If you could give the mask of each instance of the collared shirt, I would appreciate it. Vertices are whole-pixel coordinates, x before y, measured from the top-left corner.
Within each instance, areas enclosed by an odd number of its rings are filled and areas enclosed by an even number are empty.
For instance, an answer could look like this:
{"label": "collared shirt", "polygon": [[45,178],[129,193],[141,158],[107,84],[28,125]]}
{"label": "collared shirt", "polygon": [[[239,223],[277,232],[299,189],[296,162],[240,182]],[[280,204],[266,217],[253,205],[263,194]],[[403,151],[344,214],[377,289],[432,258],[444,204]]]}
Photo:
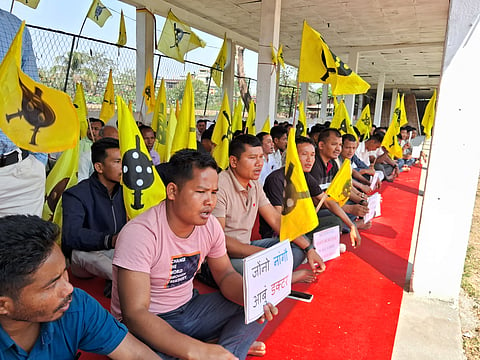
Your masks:
{"label": "collared shirt", "polygon": [[[331,182],[338,171],[338,166],[335,160],[329,160],[326,165],[320,156],[321,155],[317,152],[314,165],[310,173],[319,183],[321,185],[327,184]],[[323,188],[325,187],[320,186]]]}
{"label": "collared shirt", "polygon": [[273,154],[269,154],[266,159],[264,155],[264,161],[262,169],[260,176],[258,180],[262,186],[264,185],[265,181],[269,174],[271,174],[273,171],[278,169],[278,164],[273,158]]}
{"label": "collared shirt", "polygon": [[284,164],[283,160],[282,153],[278,148],[272,155],[272,158],[275,169],[278,169],[285,165]]}
{"label": "collared shirt", "polygon": [[63,316],[52,322],[42,323],[39,336],[29,354],[17,345],[0,325],[0,358],[5,360],[22,359],[50,360],[55,359],[74,359],[75,355],[79,349],[104,355],[108,355],[115,350],[125,337],[128,331],[124,325],[120,323],[94,299],[82,290],[75,288],[70,306]]}
{"label": "collared shirt", "polygon": [[216,207],[213,211],[213,215],[218,218],[225,218],[225,235],[232,237],[245,244],[250,244],[251,233],[258,213],[258,209],[271,203],[266,196],[260,183],[256,180],[250,180],[246,189],[239,183],[231,169],[223,170],[219,175],[217,201]]}
{"label": "collared shirt", "polygon": [[[0,9],[0,62],[4,58],[13,40],[21,25],[21,20],[8,12]],[[38,72],[35,55],[33,51],[31,38],[28,29],[24,29],[23,37],[21,67],[24,72],[33,79],[38,82],[39,81]],[[19,147],[13,143],[0,128],[0,154],[7,154],[15,150]],[[39,153],[34,153],[35,157],[45,165],[47,162],[47,154]]]}

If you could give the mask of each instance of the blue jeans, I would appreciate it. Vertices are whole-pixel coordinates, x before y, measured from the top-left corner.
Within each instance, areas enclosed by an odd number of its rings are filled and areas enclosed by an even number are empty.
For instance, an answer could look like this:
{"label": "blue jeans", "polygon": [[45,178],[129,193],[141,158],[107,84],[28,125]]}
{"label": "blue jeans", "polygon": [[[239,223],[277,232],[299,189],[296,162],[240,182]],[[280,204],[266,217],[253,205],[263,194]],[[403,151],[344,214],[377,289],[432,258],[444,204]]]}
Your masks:
{"label": "blue jeans", "polygon": [[[168,323],[178,331],[201,341],[210,341],[218,339],[216,343],[222,346],[240,359],[245,359],[250,347],[262,331],[267,322],[260,324],[256,322],[245,325],[244,309],[243,307],[228,300],[219,292],[200,295],[197,290],[194,289],[192,298],[187,303],[172,311],[162,314],[157,315]],[[164,359],[175,359],[175,358],[156,351]]]}
{"label": "blue jeans", "polygon": [[[305,258],[305,254],[302,249],[295,244],[296,243],[291,242],[291,246],[293,257],[293,267],[294,271],[299,265],[301,265]],[[278,243],[280,238],[276,237],[274,238],[269,238],[258,240],[251,242],[251,245],[257,246],[259,247],[268,248]],[[243,275],[243,258],[230,258],[231,262],[233,266],[236,271]]]}

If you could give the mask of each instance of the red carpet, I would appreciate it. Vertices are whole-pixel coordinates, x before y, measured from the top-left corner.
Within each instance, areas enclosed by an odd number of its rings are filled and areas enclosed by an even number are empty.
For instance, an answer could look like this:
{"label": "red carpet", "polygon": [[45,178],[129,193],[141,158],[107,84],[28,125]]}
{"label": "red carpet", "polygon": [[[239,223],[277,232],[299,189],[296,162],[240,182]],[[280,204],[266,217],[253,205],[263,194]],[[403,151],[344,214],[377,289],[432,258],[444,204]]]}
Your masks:
{"label": "red carpet", "polygon": [[[261,337],[267,346],[267,355],[262,359],[269,360],[295,359],[356,360],[387,360],[391,358],[406,273],[415,213],[420,173],[420,167],[414,167],[410,172],[401,174],[393,183],[383,183],[381,191],[383,199],[382,206],[382,216],[374,219],[372,228],[362,232],[362,246],[357,250],[350,248],[348,235],[343,235],[341,241],[347,244],[347,251],[338,258],[327,262],[327,270],[321,275],[316,283],[295,285],[294,289],[311,293],[315,296],[310,304],[286,298],[279,306],[280,315],[267,326]],[[72,277],[71,281],[76,286],[84,289],[95,297],[108,309],[110,301],[103,296],[104,281],[99,279],[81,280]],[[106,359],[105,357],[84,353],[79,360]]]}
{"label": "red carpet", "polygon": [[348,235],[343,235],[341,241],[347,244],[347,251],[338,258],[327,262],[327,270],[321,275],[316,283],[309,285],[294,285],[294,289],[311,293],[314,297],[312,302],[308,303],[287,299],[279,305],[280,315],[272,323],[268,324],[261,338],[267,345],[267,355],[262,359],[269,360],[296,359],[313,359],[342,360],[351,359],[386,360],[391,358],[398,318],[403,292],[415,214],[420,172],[420,168],[413,168],[410,172],[404,173],[393,183],[383,183],[381,191],[383,199],[382,206],[382,216],[374,219],[372,228],[362,232],[362,246],[357,250],[350,248]]}

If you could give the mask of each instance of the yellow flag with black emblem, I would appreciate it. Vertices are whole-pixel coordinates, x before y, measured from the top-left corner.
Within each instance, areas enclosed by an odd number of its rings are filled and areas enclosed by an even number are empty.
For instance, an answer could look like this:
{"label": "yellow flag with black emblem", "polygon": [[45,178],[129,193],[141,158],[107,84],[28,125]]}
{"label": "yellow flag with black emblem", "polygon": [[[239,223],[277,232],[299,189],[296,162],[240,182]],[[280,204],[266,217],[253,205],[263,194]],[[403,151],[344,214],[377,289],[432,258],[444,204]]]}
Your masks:
{"label": "yellow flag with black emblem", "polygon": [[117,96],[118,122],[120,150],[122,158],[122,179],[124,202],[128,218],[131,219],[153,206],[158,204],[165,199],[165,187],[152,162],[151,158],[135,120],[121,96]]}
{"label": "yellow flag with black emblem", "polygon": [[117,45],[120,46],[125,46],[127,42],[127,36],[125,22],[124,17],[123,10],[121,10],[121,15],[119,27],[119,36],[117,41]]}
{"label": "yellow flag with black emblem", "polygon": [[398,140],[398,134],[400,133],[400,129],[402,121],[402,108],[400,99],[400,95],[397,95],[396,105],[392,117],[392,119],[386,132],[381,145],[384,147],[392,158],[402,158],[403,152]]}
{"label": "yellow flag with black emblem", "polygon": [[350,161],[349,159],[345,159],[342,165],[330,184],[326,191],[327,195],[334,200],[340,205],[338,206],[343,206],[347,202],[350,197],[352,182],[352,178],[351,173],[352,173]]}
{"label": "yellow flag with black emblem", "polygon": [[79,119],[80,125],[80,138],[87,136],[88,124],[88,112],[86,106],[84,91],[82,83],[78,82],[76,85],[76,91],[74,99],[73,104],[75,108]]}
{"label": "yellow flag with black emblem", "polygon": [[58,159],[46,179],[45,186],[45,200],[42,214],[42,218],[47,221],[52,221],[58,225],[61,229],[63,223],[62,196],[63,192],[68,189],[77,184],[78,180],[79,148],[80,141],[74,148],[65,150]]}
{"label": "yellow flag with black emblem", "polygon": [[212,156],[216,161],[218,166],[223,170],[227,168],[229,164],[229,145],[232,138],[232,132],[231,115],[228,97],[225,92],[223,99],[221,107],[217,117],[216,122],[211,139],[212,142],[216,144],[216,145],[212,151]]}
{"label": "yellow flag with black emblem", "polygon": [[198,47],[205,47],[206,43],[195,34],[189,26],[178,19],[171,10],[170,10],[166,19],[160,38],[157,49],[165,55],[183,63],[185,54],[190,51]]}
{"label": "yellow flag with black emblem", "polygon": [[340,58],[333,53],[318,32],[312,28],[304,20],[300,53],[300,58],[298,74],[299,82],[326,83],[332,85],[332,95],[353,94],[359,94],[366,93],[371,86],[348,67],[348,65],[342,62]]}
{"label": "yellow flag with black emblem", "polygon": [[436,101],[436,89],[434,89],[434,92],[425,109],[425,112],[421,123],[424,128],[424,132],[427,140],[431,137],[431,132],[433,125],[435,117]]}
{"label": "yellow flag with black emblem", "polygon": [[256,128],[255,124],[256,116],[255,104],[253,100],[251,100],[249,107],[247,120],[246,123],[246,134],[256,135]]}
{"label": "yellow flag with black emblem", "polygon": [[334,115],[330,124],[330,128],[338,129],[342,135],[346,134],[350,134],[354,136],[358,140],[357,135],[352,125],[345,105],[344,100],[341,100],[337,107],[335,109]]}
{"label": "yellow flag with black emblem", "polygon": [[279,64],[280,64],[282,68],[285,68],[285,65],[283,53],[283,45],[280,45],[277,54],[277,60]]}
{"label": "yellow flag with black emblem", "polygon": [[145,76],[145,83],[143,91],[143,94],[144,100],[147,106],[147,113],[151,113],[155,108],[155,90],[153,77],[150,68],[148,68],[148,69]]}
{"label": "yellow flag with black emblem", "polygon": [[307,127],[306,116],[304,108],[304,101],[300,102],[298,111],[299,113],[297,122],[296,127],[296,136],[307,136]]}
{"label": "yellow flag with black emblem", "polygon": [[196,134],[195,108],[194,103],[194,93],[190,73],[188,73],[182,101],[182,105],[177,120],[177,125],[171,151],[172,156],[179,150],[186,149],[197,149]]}
{"label": "yellow flag with black emblem", "polygon": [[0,127],[10,140],[15,143],[18,147],[35,152],[44,152],[48,153],[62,151],[75,146],[79,138],[79,124],[78,117],[70,97],[64,92],[47,87],[33,80],[21,70],[22,39],[25,23],[23,21],[8,51],[0,65]]}
{"label": "yellow flag with black emblem", "polygon": [[221,83],[224,69],[227,61],[227,43],[226,34],[225,34],[223,43],[218,54],[214,64],[212,65],[211,70],[211,76],[217,86],[217,87],[221,87]]}
{"label": "yellow flag with black emblem", "polygon": [[40,1],[41,0],[15,0],[31,8],[35,9],[37,8]]}
{"label": "yellow flag with black emblem", "polygon": [[243,126],[242,121],[242,111],[243,109],[242,102],[239,98],[238,100],[234,110],[232,124],[232,133],[233,133],[238,130],[242,130]]}
{"label": "yellow flag with black emblem", "polygon": [[285,180],[286,182],[283,200],[280,233],[280,241],[288,239],[291,241],[295,239],[299,236],[309,232],[319,225],[318,219],[313,202],[310,195],[301,163],[299,159],[295,139],[295,129],[291,127],[288,139],[285,170]]}
{"label": "yellow flag with black emblem", "polygon": [[87,14],[87,18],[91,19],[93,21],[98,25],[101,27],[103,27],[106,21],[111,15],[111,13],[106,6],[104,6],[102,2],[99,0],[93,0],[91,5]]}
{"label": "yellow flag with black emblem", "polygon": [[370,112],[370,107],[368,103],[363,110],[360,117],[357,121],[356,126],[359,131],[361,135],[364,135],[363,139],[365,140],[369,138],[370,136],[370,132],[372,128],[372,120]]}
{"label": "yellow flag with black emblem", "polygon": [[399,127],[402,127],[408,124],[408,120],[406,115],[405,102],[405,94],[402,94],[400,106],[401,110],[401,114],[400,118]]}
{"label": "yellow flag with black emblem", "polygon": [[163,78],[162,78],[160,86],[157,95],[151,126],[155,132],[156,136],[155,149],[158,153],[160,157],[160,162],[166,162],[166,144],[167,122],[166,99],[166,91],[165,82]]}
{"label": "yellow flag with black emblem", "polygon": [[110,69],[106,87],[99,116],[100,119],[105,123],[106,123],[114,116],[115,112],[115,105],[114,88],[112,74],[112,69]]}

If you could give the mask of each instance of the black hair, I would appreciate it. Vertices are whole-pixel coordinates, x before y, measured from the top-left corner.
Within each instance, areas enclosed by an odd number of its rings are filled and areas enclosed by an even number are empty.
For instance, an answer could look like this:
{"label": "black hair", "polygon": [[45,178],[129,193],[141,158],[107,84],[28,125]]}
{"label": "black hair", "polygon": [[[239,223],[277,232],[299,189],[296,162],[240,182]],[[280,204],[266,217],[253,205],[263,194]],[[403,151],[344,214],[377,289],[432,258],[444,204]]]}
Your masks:
{"label": "black hair", "polygon": [[11,215],[0,218],[0,296],[7,296],[17,301],[22,289],[33,282],[32,277],[49,256],[60,233],[59,227],[54,223],[45,221],[37,216],[31,215]]}
{"label": "black hair", "polygon": [[315,148],[315,144],[314,142],[311,138],[303,136],[297,136],[295,139],[296,146],[297,145],[307,143],[313,145]]}
{"label": "black hair", "polygon": [[325,142],[326,139],[330,137],[330,134],[334,134],[337,137],[341,137],[341,134],[337,129],[333,128],[326,128],[319,133],[318,142]]}
{"label": "black hair", "polygon": [[214,128],[211,126],[203,132],[201,136],[201,140],[202,140],[206,139],[211,140],[211,138],[213,134]]}
{"label": "black hair", "polygon": [[273,127],[270,129],[270,134],[272,137],[272,139],[280,139],[284,134],[288,134],[288,130],[283,126],[282,125],[278,125]]}
{"label": "black hair", "polygon": [[313,135],[321,132],[324,128],[325,127],[321,124],[319,124],[317,123],[311,127],[309,132],[309,136],[313,136]]}
{"label": "black hair", "polygon": [[217,164],[213,158],[209,153],[200,152],[196,150],[188,149],[184,149],[176,152],[171,158],[164,174],[165,184],[172,183],[176,184],[180,189],[184,183],[192,179],[193,179],[193,169],[202,169],[211,168],[217,171]]}
{"label": "black hair", "polygon": [[98,162],[103,163],[107,156],[107,149],[115,148],[119,148],[119,143],[118,139],[110,138],[102,138],[92,144],[91,150],[91,154],[92,164],[94,164]]}
{"label": "black hair", "polygon": [[101,123],[102,127],[105,126],[104,120],[103,122],[101,119],[100,119],[92,117],[91,117],[88,119],[90,123],[97,122]]}
{"label": "black hair", "polygon": [[229,149],[229,156],[234,156],[238,159],[240,159],[242,153],[246,151],[245,145],[248,145],[252,147],[260,147],[263,145],[260,141],[256,136],[248,134],[243,134],[236,137],[230,142]]}
{"label": "black hair", "polygon": [[199,123],[203,123],[201,122],[205,123],[206,126],[207,123],[207,119],[200,119],[196,121],[197,125]]}
{"label": "black hair", "polygon": [[347,141],[355,142],[358,140],[351,134],[344,134],[342,137],[342,144],[346,143],[344,142]]}
{"label": "black hair", "polygon": [[270,135],[268,134],[270,133],[266,132],[263,131],[259,133],[255,136],[261,141],[259,142],[263,143],[263,139],[266,135]]}
{"label": "black hair", "polygon": [[233,133],[232,138],[232,139],[237,137],[243,134],[243,131],[241,130],[237,130]]}
{"label": "black hair", "polygon": [[375,133],[367,140],[365,141],[370,141],[377,142],[381,144],[383,140],[384,136],[383,134],[379,133]]}

